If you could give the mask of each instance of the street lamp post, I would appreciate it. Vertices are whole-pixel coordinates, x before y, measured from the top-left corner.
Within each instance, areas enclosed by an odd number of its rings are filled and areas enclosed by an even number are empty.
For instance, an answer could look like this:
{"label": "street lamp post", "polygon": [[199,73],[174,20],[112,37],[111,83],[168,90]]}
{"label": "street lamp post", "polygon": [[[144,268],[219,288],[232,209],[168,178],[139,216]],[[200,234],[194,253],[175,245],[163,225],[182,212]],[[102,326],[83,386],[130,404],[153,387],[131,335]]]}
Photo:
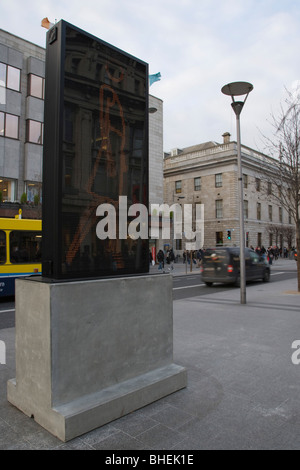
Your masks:
{"label": "street lamp post", "polygon": [[[173,202],[174,202],[176,197],[177,201],[177,202],[181,199],[185,199],[185,196],[181,196],[175,195],[173,192]],[[174,218],[173,220],[173,250],[174,248]],[[187,261],[186,263],[186,275],[187,273]],[[183,236],[184,232],[181,232],[181,236]],[[181,228],[182,230],[182,227]]]}
{"label": "street lamp post", "polygon": [[[238,183],[239,205],[239,215],[240,237],[240,284],[241,304],[246,304],[246,277],[245,254],[245,240],[244,217],[243,183],[242,163],[241,154],[241,146],[240,123],[240,115],[249,93],[253,90],[253,85],[246,82],[235,82],[223,86],[221,90],[223,94],[231,96],[232,100],[231,104],[236,116],[237,140],[238,171]],[[244,101],[235,101],[234,96],[246,95]]]}

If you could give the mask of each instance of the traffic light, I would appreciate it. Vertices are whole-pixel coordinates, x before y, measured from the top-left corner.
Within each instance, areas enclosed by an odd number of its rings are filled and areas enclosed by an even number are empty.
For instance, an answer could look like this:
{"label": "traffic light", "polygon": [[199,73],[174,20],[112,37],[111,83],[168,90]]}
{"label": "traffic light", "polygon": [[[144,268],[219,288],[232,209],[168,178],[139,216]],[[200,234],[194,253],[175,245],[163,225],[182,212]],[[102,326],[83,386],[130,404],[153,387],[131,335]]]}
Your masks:
{"label": "traffic light", "polygon": [[227,239],[230,240],[231,240],[231,230],[227,230]]}

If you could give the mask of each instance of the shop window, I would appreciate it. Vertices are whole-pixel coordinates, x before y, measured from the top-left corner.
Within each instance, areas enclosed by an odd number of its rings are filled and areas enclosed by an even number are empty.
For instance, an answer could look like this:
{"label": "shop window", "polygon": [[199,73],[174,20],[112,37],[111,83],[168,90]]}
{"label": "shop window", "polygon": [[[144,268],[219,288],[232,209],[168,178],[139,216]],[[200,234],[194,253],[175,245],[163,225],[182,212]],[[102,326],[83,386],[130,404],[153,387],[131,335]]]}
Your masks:
{"label": "shop window", "polygon": [[35,201],[41,202],[41,197],[42,187],[41,183],[26,182],[26,187],[27,201],[32,203],[37,202]]}
{"label": "shop window", "polygon": [[5,202],[14,202],[15,200],[16,187],[16,183],[14,180],[10,180],[3,178],[0,177],[0,191],[2,194],[2,201]]}

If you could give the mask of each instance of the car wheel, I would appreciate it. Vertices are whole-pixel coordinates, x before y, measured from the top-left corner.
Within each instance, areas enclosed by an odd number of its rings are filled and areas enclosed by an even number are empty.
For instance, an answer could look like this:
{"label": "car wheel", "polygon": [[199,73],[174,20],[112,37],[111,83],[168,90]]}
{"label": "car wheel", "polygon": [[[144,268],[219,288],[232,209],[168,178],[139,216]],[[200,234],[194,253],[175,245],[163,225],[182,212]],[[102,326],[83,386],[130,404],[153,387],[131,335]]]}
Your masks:
{"label": "car wheel", "polygon": [[205,282],[206,286],[208,287],[212,287],[213,283],[214,282]]}
{"label": "car wheel", "polygon": [[270,280],[270,272],[269,270],[265,270],[263,278],[263,282],[269,282]]}

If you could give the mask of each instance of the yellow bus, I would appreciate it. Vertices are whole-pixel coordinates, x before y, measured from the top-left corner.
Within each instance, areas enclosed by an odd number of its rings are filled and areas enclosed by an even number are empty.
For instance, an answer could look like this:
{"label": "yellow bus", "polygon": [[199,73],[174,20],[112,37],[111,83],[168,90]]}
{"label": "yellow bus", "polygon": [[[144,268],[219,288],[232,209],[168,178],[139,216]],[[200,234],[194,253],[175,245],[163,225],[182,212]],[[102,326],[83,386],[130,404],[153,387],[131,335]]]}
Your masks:
{"label": "yellow bus", "polygon": [[41,254],[42,232],[42,221],[33,219],[7,218],[0,218],[0,297],[15,295],[15,279],[21,277],[41,274]]}

